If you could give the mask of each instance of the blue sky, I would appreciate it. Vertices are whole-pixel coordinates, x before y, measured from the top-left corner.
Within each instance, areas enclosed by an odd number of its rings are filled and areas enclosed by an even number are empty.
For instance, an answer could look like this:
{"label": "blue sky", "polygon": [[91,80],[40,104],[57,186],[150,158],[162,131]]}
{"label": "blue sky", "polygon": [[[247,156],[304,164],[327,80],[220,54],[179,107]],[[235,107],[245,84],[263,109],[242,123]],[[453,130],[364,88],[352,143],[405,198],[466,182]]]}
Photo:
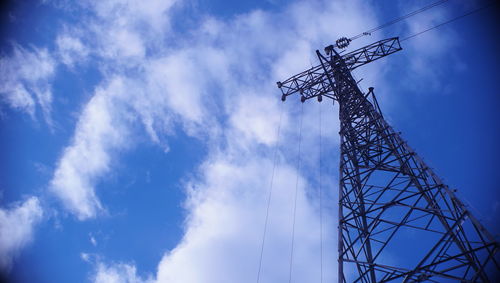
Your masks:
{"label": "blue sky", "polygon": [[[315,52],[342,36],[352,36],[434,1],[235,1],[209,0],[95,1],[46,0],[42,1],[7,1],[1,13],[0,72],[0,267],[5,277],[17,282],[231,282],[255,282],[274,152],[278,140],[276,130],[283,110],[282,128],[266,243],[264,247],[261,282],[282,282],[287,280],[292,198],[298,173],[299,191],[293,276],[296,283],[319,279],[318,118],[321,106],[323,142],[324,232],[324,281],[336,279],[336,200],[338,169],[338,109],[329,102],[304,104],[303,168],[298,172],[295,166],[300,108],[299,100],[289,99],[283,105],[275,83],[316,64]],[[386,119],[465,201],[485,226],[497,236],[500,199],[497,181],[500,137],[500,100],[498,93],[499,41],[495,6],[402,43],[403,51],[363,67],[354,73],[364,90],[373,85]],[[352,49],[382,38],[413,34],[484,4],[484,1],[452,1],[352,43]]]}

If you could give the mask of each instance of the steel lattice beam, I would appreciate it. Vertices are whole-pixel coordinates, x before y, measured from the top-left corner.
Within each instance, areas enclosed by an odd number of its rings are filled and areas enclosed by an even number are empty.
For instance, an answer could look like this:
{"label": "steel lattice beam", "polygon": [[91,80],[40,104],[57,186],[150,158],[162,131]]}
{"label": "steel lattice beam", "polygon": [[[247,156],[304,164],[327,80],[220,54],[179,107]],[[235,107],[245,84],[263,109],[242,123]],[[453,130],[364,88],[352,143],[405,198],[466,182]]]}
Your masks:
{"label": "steel lattice beam", "polygon": [[[417,282],[425,281],[436,282],[458,281],[465,282],[492,282],[492,278],[488,271],[498,272],[499,267],[497,255],[498,243],[474,217],[454,194],[385,120],[381,112],[372,88],[365,94],[358,87],[350,72],[358,67],[401,50],[398,37],[379,41],[341,56],[332,46],[325,48],[326,56],[316,50],[320,64],[277,84],[282,92],[282,99],[299,92],[302,102],[316,96],[320,102],[324,96],[336,100],[340,108],[339,115],[341,127],[339,202],[339,282],[386,282],[390,281]],[[400,262],[390,261],[395,256]],[[421,242],[413,245],[413,241]]]}

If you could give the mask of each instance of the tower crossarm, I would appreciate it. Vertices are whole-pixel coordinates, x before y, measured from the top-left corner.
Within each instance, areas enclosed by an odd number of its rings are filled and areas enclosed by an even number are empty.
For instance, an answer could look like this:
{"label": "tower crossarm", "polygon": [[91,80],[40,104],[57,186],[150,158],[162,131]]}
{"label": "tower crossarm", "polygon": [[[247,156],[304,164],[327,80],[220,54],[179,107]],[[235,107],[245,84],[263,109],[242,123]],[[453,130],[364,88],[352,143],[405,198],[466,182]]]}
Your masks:
{"label": "tower crossarm", "polygon": [[[297,93],[301,95],[302,101],[315,97],[320,97],[325,96],[332,99],[335,99],[332,87],[333,82],[329,80],[328,75],[333,66],[320,64],[316,66],[306,70],[287,79],[282,82],[277,82],[278,87],[281,89],[283,102],[289,95]],[[398,51],[402,50],[398,37],[394,37],[378,41],[348,53],[341,56],[342,61],[345,63],[347,68],[351,71],[359,67],[394,53]],[[327,55],[333,54],[333,44],[324,48]]]}
{"label": "tower crossarm", "polygon": [[[361,66],[389,55],[401,50],[402,50],[398,37],[394,37],[375,42],[371,44],[358,49],[344,55],[342,55],[342,58],[346,64],[347,68],[351,71]],[[326,51],[332,47],[328,47],[324,50]]]}
{"label": "tower crossarm", "polygon": [[300,93],[302,98],[303,97],[307,99],[321,95],[331,96],[331,86],[323,69],[321,65],[318,65],[293,76],[282,82],[277,82],[278,87],[282,90],[282,99],[284,102],[287,96],[292,95],[296,93]]}

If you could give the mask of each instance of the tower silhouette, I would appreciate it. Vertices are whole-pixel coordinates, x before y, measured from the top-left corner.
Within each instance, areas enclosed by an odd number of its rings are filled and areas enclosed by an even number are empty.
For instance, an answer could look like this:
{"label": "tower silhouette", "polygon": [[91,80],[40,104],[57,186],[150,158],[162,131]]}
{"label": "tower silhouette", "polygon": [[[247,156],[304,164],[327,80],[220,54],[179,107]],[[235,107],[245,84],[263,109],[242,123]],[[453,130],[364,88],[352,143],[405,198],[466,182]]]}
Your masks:
{"label": "tower silhouette", "polygon": [[325,97],[338,102],[340,125],[339,222],[338,245],[338,282],[385,282],[389,281],[416,282],[426,281],[435,282],[492,282],[499,269],[497,256],[498,244],[495,240],[456,196],[453,190],[448,187],[385,120],[380,109],[372,87],[365,94],[360,90],[351,73],[354,69],[401,50],[399,38],[395,37],[376,42],[341,56],[338,51],[349,46],[350,39],[342,38],[333,45],[326,47],[324,53],[316,51],[320,64],[276,84],[282,90],[282,101],[292,94],[299,94],[302,102],[314,98],[321,102]]}

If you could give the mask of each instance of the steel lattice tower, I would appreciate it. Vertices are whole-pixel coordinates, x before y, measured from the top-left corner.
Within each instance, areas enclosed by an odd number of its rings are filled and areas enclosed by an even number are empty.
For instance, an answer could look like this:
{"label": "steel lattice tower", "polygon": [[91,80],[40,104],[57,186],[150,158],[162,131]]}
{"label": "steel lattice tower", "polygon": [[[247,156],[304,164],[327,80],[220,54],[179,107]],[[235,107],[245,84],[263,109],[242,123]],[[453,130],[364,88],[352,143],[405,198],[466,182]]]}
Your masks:
{"label": "steel lattice tower", "polygon": [[427,281],[434,282],[489,282],[494,281],[499,269],[497,254],[498,244],[457,197],[425,163],[384,119],[371,87],[367,93],[362,93],[350,71],[368,63],[401,50],[399,39],[393,38],[382,40],[341,56],[336,49],[345,48],[349,43],[349,39],[341,38],[333,45],[325,47],[325,54],[316,51],[320,64],[277,84],[282,92],[283,102],[290,95],[299,93],[302,102],[315,97],[321,102],[325,96],[339,103],[340,134],[339,217],[338,254],[339,282],[383,282],[390,281],[415,282]]}

